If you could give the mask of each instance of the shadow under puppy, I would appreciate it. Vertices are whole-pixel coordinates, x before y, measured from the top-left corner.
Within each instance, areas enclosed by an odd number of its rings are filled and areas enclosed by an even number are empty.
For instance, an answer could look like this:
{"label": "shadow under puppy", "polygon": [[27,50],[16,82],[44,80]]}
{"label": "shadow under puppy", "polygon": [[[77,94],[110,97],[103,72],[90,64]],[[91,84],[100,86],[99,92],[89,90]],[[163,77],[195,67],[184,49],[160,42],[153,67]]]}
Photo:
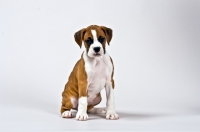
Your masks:
{"label": "shadow under puppy", "polygon": [[[87,120],[88,116],[87,112],[92,113],[106,113],[106,119],[114,120],[119,119],[119,115],[115,112],[114,97],[114,82],[113,78],[114,70],[113,62],[111,58],[106,51],[106,43],[109,44],[112,38],[112,29],[108,28],[104,26],[91,25],[86,28],[84,28],[75,33],[74,37],[77,44],[81,47],[83,42],[86,49],[82,54],[80,60],[76,64],[68,79],[68,81],[65,86],[65,88],[62,94],[62,100],[61,113],[63,118],[72,118],[72,112],[69,110],[73,109],[78,110],[76,117],[77,120]],[[101,96],[100,91],[105,87],[107,99],[106,108],[95,108],[94,106],[101,102]]]}

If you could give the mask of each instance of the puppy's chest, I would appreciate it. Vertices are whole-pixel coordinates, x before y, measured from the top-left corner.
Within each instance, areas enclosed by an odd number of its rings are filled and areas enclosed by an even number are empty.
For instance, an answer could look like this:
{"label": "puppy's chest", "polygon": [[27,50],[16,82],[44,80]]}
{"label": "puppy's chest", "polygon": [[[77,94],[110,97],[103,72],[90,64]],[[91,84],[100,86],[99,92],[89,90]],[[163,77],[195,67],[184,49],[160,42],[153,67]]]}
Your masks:
{"label": "puppy's chest", "polygon": [[86,71],[88,78],[88,95],[90,96],[95,95],[101,91],[105,86],[106,82],[106,80],[108,73],[107,66],[102,62],[104,61],[97,61],[95,65],[91,65],[87,67]]}
{"label": "puppy's chest", "polygon": [[104,78],[106,78],[107,74],[107,68],[105,64],[104,65],[103,61],[97,61],[95,65],[91,65],[87,67],[86,72],[88,76],[88,80],[89,82]]}

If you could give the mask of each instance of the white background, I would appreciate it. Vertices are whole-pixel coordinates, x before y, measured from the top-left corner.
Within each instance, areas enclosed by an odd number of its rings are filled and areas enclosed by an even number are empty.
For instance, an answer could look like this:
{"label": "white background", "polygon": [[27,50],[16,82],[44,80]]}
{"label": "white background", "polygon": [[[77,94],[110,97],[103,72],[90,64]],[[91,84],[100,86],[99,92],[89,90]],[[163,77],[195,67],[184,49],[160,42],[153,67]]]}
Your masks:
{"label": "white background", "polygon": [[[16,1],[2,0],[0,2],[0,131],[51,131],[74,130],[84,131],[91,130],[142,130],[153,131],[157,130],[162,131],[184,131],[200,131],[200,20],[200,0],[194,0],[109,0],[94,1],[90,0],[75,0],[71,1],[65,0],[20,0]],[[86,122],[79,122],[74,119],[62,119],[60,116],[61,94],[67,81],[69,75],[76,62],[80,57],[83,50],[75,43],[73,35],[77,31],[92,24],[103,25],[113,29],[113,38],[107,50],[114,60],[115,72],[114,78],[116,83],[115,92],[116,111],[118,112],[121,118],[117,121],[107,121],[103,115],[89,115],[91,119]],[[104,97],[100,106],[105,106],[105,92],[103,89],[102,93]]]}

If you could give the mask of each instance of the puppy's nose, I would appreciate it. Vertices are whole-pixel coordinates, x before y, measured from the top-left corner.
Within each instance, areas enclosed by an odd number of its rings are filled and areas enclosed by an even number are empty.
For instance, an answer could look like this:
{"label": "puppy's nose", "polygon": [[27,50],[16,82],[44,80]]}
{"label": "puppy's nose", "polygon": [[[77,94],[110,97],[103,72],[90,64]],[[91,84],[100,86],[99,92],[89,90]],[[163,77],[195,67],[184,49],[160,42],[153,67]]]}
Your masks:
{"label": "puppy's nose", "polygon": [[98,53],[100,51],[100,47],[95,47],[93,48],[96,53]]}

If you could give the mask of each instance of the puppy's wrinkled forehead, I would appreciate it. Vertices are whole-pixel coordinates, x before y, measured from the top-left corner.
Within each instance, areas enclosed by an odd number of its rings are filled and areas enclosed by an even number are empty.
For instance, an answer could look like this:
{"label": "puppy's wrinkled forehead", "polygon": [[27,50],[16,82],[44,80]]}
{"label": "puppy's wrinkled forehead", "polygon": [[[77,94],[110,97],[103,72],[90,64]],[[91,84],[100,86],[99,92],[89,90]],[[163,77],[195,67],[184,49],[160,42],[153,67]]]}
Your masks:
{"label": "puppy's wrinkled forehead", "polygon": [[97,26],[93,25],[88,27],[87,27],[85,31],[85,33],[83,37],[84,40],[89,38],[94,39],[99,37],[100,36],[105,37],[105,34],[101,28]]}

